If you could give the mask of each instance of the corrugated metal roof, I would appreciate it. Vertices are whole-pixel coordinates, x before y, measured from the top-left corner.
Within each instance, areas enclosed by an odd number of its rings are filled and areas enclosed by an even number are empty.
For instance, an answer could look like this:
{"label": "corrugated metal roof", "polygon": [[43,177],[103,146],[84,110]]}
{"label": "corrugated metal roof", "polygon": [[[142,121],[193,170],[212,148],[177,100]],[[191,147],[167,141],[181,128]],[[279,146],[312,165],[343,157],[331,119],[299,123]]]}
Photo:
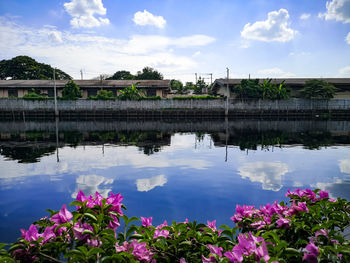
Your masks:
{"label": "corrugated metal roof", "polygon": [[[304,85],[306,81],[313,79],[324,80],[322,81],[328,82],[335,85],[350,85],[350,78],[272,78],[272,82],[279,83],[283,81],[287,84],[290,85]],[[213,84],[215,86],[216,84],[221,85],[227,85],[227,79],[222,78],[224,79],[216,79]],[[240,83],[242,79],[229,79],[229,84],[232,85],[236,85]],[[260,82],[261,82],[265,79],[261,78],[260,77]],[[250,78],[253,79],[255,78]]]}
{"label": "corrugated metal roof", "polygon": [[[148,87],[163,88],[170,88],[170,80],[101,80],[74,80],[75,83],[80,87],[125,87],[129,86],[134,85],[139,82],[138,87],[143,87],[150,88]],[[0,80],[0,87],[52,87],[54,84],[53,80]],[[56,87],[63,87],[69,80],[56,80]]]}

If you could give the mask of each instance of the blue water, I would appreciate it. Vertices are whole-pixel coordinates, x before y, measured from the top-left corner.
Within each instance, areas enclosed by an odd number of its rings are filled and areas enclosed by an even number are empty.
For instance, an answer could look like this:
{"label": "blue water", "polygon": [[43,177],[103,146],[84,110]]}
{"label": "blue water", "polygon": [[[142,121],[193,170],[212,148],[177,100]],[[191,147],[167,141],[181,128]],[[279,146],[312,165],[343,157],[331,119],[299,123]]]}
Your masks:
{"label": "blue water", "polygon": [[169,142],[164,143],[151,154],[146,154],[142,147],[130,144],[110,143],[94,145],[61,146],[57,151],[49,152],[38,158],[36,162],[23,162],[4,154],[0,154],[0,242],[14,242],[20,234],[19,229],[28,227],[34,221],[48,214],[44,210],[48,208],[57,210],[63,205],[71,202],[80,188],[87,194],[92,194],[97,191],[106,196],[110,191],[122,194],[127,208],[126,215],[131,216],[152,216],[154,225],[160,224],[165,220],[183,221],[185,219],[203,221],[216,219],[218,226],[222,224],[233,225],[229,218],[233,215],[236,204],[253,204],[257,206],[278,200],[285,200],[284,194],[288,188],[302,187],[321,188],[330,191],[332,196],[339,196],[350,199],[350,147],[346,145],[331,145],[310,150],[301,144],[263,147],[259,144],[256,150],[244,149],[234,145],[225,145],[214,142],[212,134],[178,133],[170,133]]}

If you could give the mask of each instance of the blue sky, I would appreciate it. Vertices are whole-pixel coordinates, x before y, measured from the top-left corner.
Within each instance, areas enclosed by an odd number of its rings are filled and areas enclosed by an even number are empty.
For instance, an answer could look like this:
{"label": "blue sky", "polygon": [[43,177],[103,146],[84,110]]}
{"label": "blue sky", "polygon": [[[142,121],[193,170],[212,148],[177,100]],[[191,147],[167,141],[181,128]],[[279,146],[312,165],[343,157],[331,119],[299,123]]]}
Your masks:
{"label": "blue sky", "polygon": [[160,1],[81,0],[46,1],[42,0],[0,0],[0,59],[9,59],[18,55],[26,55],[64,70],[75,78],[80,78],[80,69],[84,74],[84,80],[103,74],[111,74],[118,70],[128,70],[134,73],[146,66],[150,66],[162,72],[166,78],[173,78],[185,81],[194,81],[195,77],[194,73],[213,73],[214,78],[225,77],[226,67],[230,68],[230,77],[264,77],[350,77],[350,0],[216,0],[164,0]]}

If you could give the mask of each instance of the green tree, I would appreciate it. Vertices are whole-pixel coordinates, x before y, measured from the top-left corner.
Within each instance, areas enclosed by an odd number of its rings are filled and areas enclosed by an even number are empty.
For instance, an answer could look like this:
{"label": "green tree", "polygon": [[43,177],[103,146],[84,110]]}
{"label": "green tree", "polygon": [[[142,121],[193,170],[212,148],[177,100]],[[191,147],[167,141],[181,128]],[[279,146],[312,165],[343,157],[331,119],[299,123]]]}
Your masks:
{"label": "green tree", "polygon": [[71,100],[75,100],[82,97],[82,93],[79,87],[75,82],[71,80],[70,82],[69,80],[65,86],[62,91],[62,95],[63,99]]}
{"label": "green tree", "polygon": [[278,100],[285,99],[289,98],[289,94],[288,92],[284,81],[279,84],[270,82],[273,80],[269,79],[266,79],[268,80],[263,80],[263,82],[259,84],[260,88],[259,90],[260,92],[260,98],[263,99]]}
{"label": "green tree", "polygon": [[232,88],[232,92],[233,92],[237,94],[237,98],[244,99],[257,99],[261,98],[261,87],[259,84],[259,79],[242,79],[240,83]]}
{"label": "green tree", "polygon": [[208,86],[204,81],[204,79],[200,78],[199,78],[195,86],[194,91],[195,94],[201,94],[203,93],[203,89],[208,88]]}
{"label": "green tree", "polygon": [[144,67],[141,73],[141,71],[138,71],[136,77],[135,75],[135,79],[140,80],[161,80],[163,79],[163,75],[161,73],[154,69],[150,67]]}
{"label": "green tree", "polygon": [[[40,63],[33,59],[27,56],[18,56],[8,60],[0,60],[0,79],[6,79],[8,78],[25,80],[30,79],[52,79],[54,70],[51,66],[43,63]],[[69,80],[73,78],[67,74],[59,69],[55,69],[55,75],[56,79],[61,80],[67,79]]]}
{"label": "green tree", "polygon": [[175,91],[177,95],[178,94],[186,94],[188,93],[188,89],[183,84],[181,81],[173,79],[173,81],[172,79],[170,83],[171,85],[171,89]]}
{"label": "green tree", "polygon": [[119,71],[115,72],[112,76],[107,78],[107,80],[131,80],[135,79],[135,76],[133,75],[128,71],[122,70],[123,71]]}
{"label": "green tree", "polygon": [[90,96],[89,99],[98,100],[111,100],[115,99],[115,97],[113,93],[113,91],[101,90],[99,90],[96,96]]}
{"label": "green tree", "polygon": [[300,97],[310,99],[315,98],[328,99],[333,98],[335,93],[337,90],[333,85],[329,83],[322,80],[314,79],[308,81],[307,82],[306,80],[304,88],[300,91]]}
{"label": "green tree", "polygon": [[120,91],[121,93],[118,97],[119,99],[124,100],[137,100],[142,98],[141,92],[143,92],[143,90],[138,89],[137,86],[139,84],[134,84],[136,85],[132,85],[128,87],[127,87]]}

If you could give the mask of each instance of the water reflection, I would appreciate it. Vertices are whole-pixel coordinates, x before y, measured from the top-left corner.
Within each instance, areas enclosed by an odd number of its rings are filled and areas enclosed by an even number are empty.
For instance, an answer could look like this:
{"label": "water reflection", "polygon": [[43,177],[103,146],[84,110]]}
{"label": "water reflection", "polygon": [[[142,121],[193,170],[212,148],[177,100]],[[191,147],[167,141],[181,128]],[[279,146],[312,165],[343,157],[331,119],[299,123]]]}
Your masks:
{"label": "water reflection", "polygon": [[331,196],[342,196],[350,199],[350,121],[275,121],[253,120],[218,122],[213,121],[201,122],[185,120],[179,122],[155,121],[131,122],[16,122],[0,123],[0,242],[11,242],[18,236],[18,229],[27,227],[33,221],[45,215],[46,208],[59,209],[63,203],[70,203],[80,189],[89,195],[97,191],[106,196],[110,191],[123,193],[129,216],[153,216],[155,224],[173,220],[182,221],[186,218],[203,221],[217,219],[218,224],[229,224],[236,204],[249,204],[260,205],[277,199],[282,200],[287,188],[302,187],[317,187],[331,191]]}

